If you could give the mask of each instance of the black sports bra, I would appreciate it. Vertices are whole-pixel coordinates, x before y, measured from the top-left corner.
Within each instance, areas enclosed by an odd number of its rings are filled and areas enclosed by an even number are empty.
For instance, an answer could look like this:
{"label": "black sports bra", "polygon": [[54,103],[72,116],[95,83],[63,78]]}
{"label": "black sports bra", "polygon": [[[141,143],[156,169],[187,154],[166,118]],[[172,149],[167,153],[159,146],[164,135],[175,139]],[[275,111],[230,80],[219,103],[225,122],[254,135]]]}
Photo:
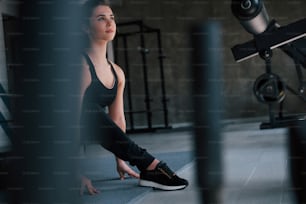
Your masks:
{"label": "black sports bra", "polygon": [[83,108],[85,108],[84,106],[89,105],[89,107],[92,107],[92,105],[98,105],[102,108],[104,108],[112,103],[116,97],[118,84],[118,78],[113,66],[109,61],[109,63],[111,67],[111,69],[115,79],[114,84],[112,88],[108,88],[104,86],[104,85],[98,78],[93,64],[89,56],[85,53],[84,52],[84,56],[89,66],[90,71],[92,80],[90,85],[89,85],[85,91],[84,97],[83,99]]}

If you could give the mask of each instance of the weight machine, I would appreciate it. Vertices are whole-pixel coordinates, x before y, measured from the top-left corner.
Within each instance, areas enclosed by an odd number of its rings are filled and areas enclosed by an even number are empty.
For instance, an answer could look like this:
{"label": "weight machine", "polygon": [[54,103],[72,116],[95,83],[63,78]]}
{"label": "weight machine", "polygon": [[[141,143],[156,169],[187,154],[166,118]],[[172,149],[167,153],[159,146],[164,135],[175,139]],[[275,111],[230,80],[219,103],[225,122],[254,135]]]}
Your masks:
{"label": "weight machine", "polygon": [[[280,26],[275,20],[269,21],[265,8],[261,1],[252,0],[232,0],[232,10],[234,15],[238,18],[240,22],[246,30],[254,35],[254,39],[244,43],[236,45],[231,49],[235,60],[238,62],[248,59],[254,56],[258,55],[265,61],[266,67],[266,72],[257,78],[254,84],[253,90],[258,101],[268,105],[270,122],[262,123],[260,127],[262,129],[284,127],[292,126],[298,121],[302,121],[306,120],[306,114],[292,115],[283,115],[283,103],[286,97],[286,92],[289,91],[301,99],[306,102],[306,96],[304,95],[306,90],[306,82],[303,78],[303,72],[302,67],[306,69],[306,19],[302,19],[285,26]],[[294,61],[298,77],[299,85],[298,90],[295,90],[287,84],[285,84],[279,76],[272,71],[272,49],[279,48],[289,56]],[[279,111],[277,116],[273,108],[275,105],[279,105]]]}
{"label": "weight machine", "polygon": [[[123,64],[125,71],[126,76],[127,106],[126,114],[128,118],[129,126],[127,132],[152,131],[162,128],[170,128],[168,118],[168,108],[167,106],[168,100],[166,96],[165,80],[164,71],[164,65],[163,61],[165,57],[162,48],[161,33],[160,29],[150,27],[146,25],[140,20],[139,21],[135,21],[120,23],[117,24],[118,30],[117,36],[114,41],[115,61],[119,61],[119,44],[122,43],[123,59]],[[151,94],[152,88],[150,87],[150,83],[148,69],[149,67],[147,58],[150,53],[150,49],[146,47],[146,34],[152,34],[156,36],[157,46],[160,81],[161,103],[159,108],[154,109],[152,106],[153,99]],[[144,89],[144,100],[145,106],[144,110],[136,110],[133,103],[133,93],[132,82],[133,74],[140,74],[141,71],[143,75],[143,84],[137,84],[138,87],[143,85]],[[142,70],[139,70],[138,73],[133,73],[131,70],[131,64],[129,56],[129,51],[130,47],[129,40],[132,37],[139,38],[139,45],[137,48],[138,52],[140,55]],[[135,114],[145,114],[146,120],[146,127],[136,127],[135,122]],[[163,124],[158,126],[153,124],[153,113],[162,111],[163,117]],[[138,56],[132,56],[136,58]]]}
{"label": "weight machine", "polygon": [[[305,203],[306,199],[306,178],[304,173],[306,168],[306,153],[305,149],[306,135],[306,115],[304,114],[283,116],[283,103],[286,97],[287,90],[306,102],[305,89],[306,91],[306,82],[303,77],[302,67],[306,69],[306,20],[305,18],[285,26],[279,26],[275,20],[269,21],[264,5],[261,0],[232,0],[232,11],[245,29],[250,33],[254,35],[254,39],[245,43],[237,45],[232,48],[232,52],[235,59],[238,62],[242,61],[254,56],[259,55],[265,61],[266,67],[266,72],[257,78],[254,84],[253,90],[258,101],[268,105],[269,109],[269,115],[270,121],[260,125],[261,129],[284,127],[289,127],[288,142],[288,158],[290,167],[289,169],[291,180],[291,184],[297,203]],[[299,87],[295,90],[283,82],[279,76],[272,72],[272,49],[279,48],[294,61],[298,77]],[[277,117],[273,109],[273,105],[279,105],[279,111]]]}

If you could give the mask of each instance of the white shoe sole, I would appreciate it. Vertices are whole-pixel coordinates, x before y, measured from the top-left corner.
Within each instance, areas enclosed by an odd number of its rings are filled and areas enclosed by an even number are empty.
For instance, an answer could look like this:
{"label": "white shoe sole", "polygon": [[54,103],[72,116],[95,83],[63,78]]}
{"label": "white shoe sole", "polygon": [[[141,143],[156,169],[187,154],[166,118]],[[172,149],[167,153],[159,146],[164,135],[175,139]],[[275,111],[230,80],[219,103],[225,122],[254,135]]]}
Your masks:
{"label": "white shoe sole", "polygon": [[173,186],[168,186],[160,184],[155,182],[144,180],[139,180],[139,185],[142,186],[146,187],[150,187],[162,190],[171,191],[177,190],[181,190],[187,187],[185,186],[187,185]]}

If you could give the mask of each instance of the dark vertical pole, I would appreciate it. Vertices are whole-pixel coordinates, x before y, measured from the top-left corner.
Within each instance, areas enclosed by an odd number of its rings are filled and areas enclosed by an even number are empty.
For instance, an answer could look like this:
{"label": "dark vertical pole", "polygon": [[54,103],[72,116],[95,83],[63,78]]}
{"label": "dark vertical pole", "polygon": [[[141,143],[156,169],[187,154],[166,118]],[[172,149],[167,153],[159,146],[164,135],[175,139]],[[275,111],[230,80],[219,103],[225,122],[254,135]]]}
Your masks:
{"label": "dark vertical pole", "polygon": [[145,42],[144,31],[142,22],[139,24],[140,28],[140,42],[141,50],[140,50],[142,58],[143,68],[144,85],[145,91],[145,98],[146,108],[147,118],[148,128],[151,129],[152,129],[152,119],[151,102],[149,88],[148,80],[147,65],[146,55],[145,48]]}
{"label": "dark vertical pole", "polygon": [[222,174],[221,147],[222,141],[220,131],[221,133],[221,128],[220,121],[222,109],[222,95],[221,91],[222,81],[222,57],[221,30],[220,25],[216,22],[207,22],[207,23],[194,26],[192,30],[191,39],[193,49],[191,61],[194,80],[193,90],[194,108],[195,113],[194,118],[194,129],[195,149],[197,169],[197,179],[202,198],[203,203],[208,204],[216,204],[220,203],[220,195],[222,184]]}
{"label": "dark vertical pole", "polygon": [[162,50],[161,34],[159,29],[158,28],[157,33],[158,48],[159,56],[160,73],[161,81],[162,99],[163,109],[164,115],[164,119],[165,127],[167,127],[169,126],[168,117],[167,98],[166,97],[165,78],[164,73],[163,58],[164,58]]}
{"label": "dark vertical pole", "polygon": [[[261,52],[260,53],[261,58],[264,59],[266,66],[266,73],[271,74],[272,70],[272,65],[271,67],[273,53],[272,50],[268,49]],[[272,127],[276,126],[275,125],[275,117],[274,104],[270,103],[268,105],[268,109],[270,121]]]}
{"label": "dark vertical pole", "polygon": [[9,189],[14,194],[10,203],[42,203],[46,204],[63,203],[79,203],[79,184],[76,179],[76,162],[78,146],[77,131],[78,123],[77,118],[79,78],[80,71],[79,66],[81,64],[78,44],[80,41],[77,26],[77,9],[78,1],[71,1],[53,0],[43,3],[38,0],[26,0],[21,3],[22,49],[22,75],[20,81],[19,94],[17,98],[16,121],[15,126],[18,154],[15,158],[18,162],[18,168],[15,174],[17,181]]}
{"label": "dark vertical pole", "polygon": [[288,154],[289,170],[289,174],[291,178],[291,183],[294,194],[297,202],[295,203],[301,204],[306,203],[306,174],[305,176],[306,168],[306,121],[297,121],[295,125],[289,128],[288,141]]}
{"label": "dark vertical pole", "polygon": [[125,67],[126,71],[127,85],[128,105],[129,109],[129,115],[130,127],[133,132],[134,129],[134,125],[133,110],[132,97],[131,86],[130,79],[131,81],[130,75],[129,64],[128,51],[127,36],[124,35],[123,37],[124,53]]}

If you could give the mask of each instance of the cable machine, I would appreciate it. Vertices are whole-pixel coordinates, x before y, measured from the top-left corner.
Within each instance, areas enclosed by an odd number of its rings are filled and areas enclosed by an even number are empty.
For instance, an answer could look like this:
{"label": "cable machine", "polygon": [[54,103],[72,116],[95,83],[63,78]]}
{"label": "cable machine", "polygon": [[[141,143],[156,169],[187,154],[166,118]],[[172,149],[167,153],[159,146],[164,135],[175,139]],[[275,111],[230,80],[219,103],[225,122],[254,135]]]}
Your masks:
{"label": "cable machine", "polygon": [[[266,72],[258,77],[254,84],[253,90],[255,95],[259,102],[268,105],[269,115],[269,121],[261,123],[260,128],[263,129],[285,127],[294,125],[299,121],[306,121],[306,113],[285,115],[283,109],[283,103],[286,97],[286,92],[290,92],[306,103],[306,82],[303,78],[303,72],[302,68],[306,69],[306,56],[305,52],[306,38],[306,18],[297,21],[281,27],[274,19],[270,21],[266,11],[264,5],[261,1],[256,1],[232,0],[232,10],[234,14],[240,21],[240,22],[248,32],[253,34],[254,39],[242,44],[238,44],[231,48],[235,61],[240,62],[257,55],[259,55],[265,62],[266,68]],[[283,81],[278,75],[272,72],[272,49],[279,48],[294,61],[299,84],[298,90],[294,89]],[[274,110],[278,107],[278,113]]]}
{"label": "cable machine", "polygon": [[[117,24],[118,31],[117,36],[114,41],[115,62],[120,61],[124,68],[126,76],[126,105],[127,103],[126,112],[128,125],[127,132],[152,131],[163,128],[170,128],[168,118],[168,109],[167,104],[168,100],[166,96],[164,69],[164,63],[163,61],[165,57],[163,54],[160,29],[152,28],[146,25],[140,20],[134,21]],[[151,44],[155,39],[157,43],[157,57],[159,69],[159,88],[161,96],[161,102],[153,107],[154,100],[152,96],[152,91],[156,91],[158,90],[150,85],[148,58],[151,53],[151,49],[146,47],[148,43],[146,42],[147,38],[146,37],[151,34],[155,36],[150,42]],[[142,85],[143,87],[144,107],[138,110],[139,106],[135,106],[133,98],[138,95],[134,93],[139,90]],[[154,124],[153,113],[162,112],[163,124]],[[145,119],[145,124],[137,125],[136,115],[138,115],[142,114]],[[132,83],[136,77],[140,77],[142,71],[142,82],[134,88]],[[141,69],[136,71],[132,70],[134,65],[142,67]],[[130,55],[131,51],[135,51],[139,54],[134,53],[132,61]],[[136,64],[136,60],[140,60]]]}

